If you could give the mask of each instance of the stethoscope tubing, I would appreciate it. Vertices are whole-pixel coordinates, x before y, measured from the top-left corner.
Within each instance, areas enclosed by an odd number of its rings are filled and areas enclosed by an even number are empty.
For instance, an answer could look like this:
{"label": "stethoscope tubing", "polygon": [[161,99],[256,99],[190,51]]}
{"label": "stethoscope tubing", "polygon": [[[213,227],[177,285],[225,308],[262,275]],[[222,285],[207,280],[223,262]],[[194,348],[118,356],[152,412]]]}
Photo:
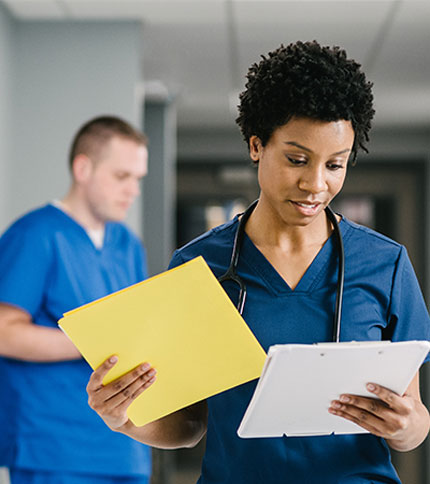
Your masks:
{"label": "stethoscope tubing", "polygon": [[[250,216],[258,203],[258,199],[249,205],[241,217],[234,238],[230,263],[226,272],[217,279],[221,284],[226,281],[230,280],[239,285],[239,294],[237,306],[238,311],[242,316],[247,294],[246,285],[238,274],[237,269],[238,265],[245,232],[245,226]],[[338,248],[338,275],[336,291],[335,311],[333,321],[332,342],[340,342],[341,321],[343,300],[345,263],[344,248],[342,236],[335,214],[328,205],[325,209],[326,214],[333,226],[336,237]]]}
{"label": "stethoscope tubing", "polygon": [[338,246],[338,275],[336,293],[335,309],[332,339],[333,342],[339,342],[340,340],[341,321],[343,300],[345,265],[345,260],[343,239],[337,219],[335,214],[328,205],[325,210],[328,217],[333,226]]}

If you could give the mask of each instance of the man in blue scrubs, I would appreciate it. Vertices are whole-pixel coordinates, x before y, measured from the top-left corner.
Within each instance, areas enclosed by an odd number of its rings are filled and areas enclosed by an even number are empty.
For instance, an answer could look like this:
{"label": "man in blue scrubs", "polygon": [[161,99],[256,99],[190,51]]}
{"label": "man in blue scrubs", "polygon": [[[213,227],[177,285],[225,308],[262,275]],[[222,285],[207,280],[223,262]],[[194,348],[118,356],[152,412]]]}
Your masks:
{"label": "man in blue scrubs", "polygon": [[91,369],[56,324],[65,312],[142,280],[147,276],[145,252],[139,239],[122,222],[139,191],[139,184],[147,169],[147,150],[145,136],[120,118],[105,116],[88,121],[77,133],[71,147],[70,158],[72,183],[67,196],[28,213],[13,223],[0,240],[0,464],[9,468],[11,484],[148,484],[151,470],[151,456],[149,447],[122,435],[112,433],[88,406],[85,388]]}
{"label": "man in blue scrubs", "polygon": [[[358,149],[365,149],[374,112],[371,87],[359,65],[338,48],[322,47],[316,41],[282,46],[251,66],[245,90],[240,97],[238,124],[248,145],[251,158],[257,167],[260,197],[245,226],[245,235],[240,250],[237,272],[248,288],[243,317],[264,348],[283,343],[311,343],[331,341],[338,271],[338,250],[332,224],[327,218],[325,209],[342,188],[349,162],[354,162]],[[366,386],[375,399],[344,394],[332,402],[327,412],[357,423],[369,433],[344,435],[245,439],[238,438],[237,430],[256,386],[256,381],[240,385],[143,427],[136,427],[127,419],[126,410],[132,399],[126,395],[141,393],[153,383],[152,370],[142,367],[138,375],[130,373],[106,386],[101,385],[103,378],[117,361],[109,358],[94,372],[88,385],[89,403],[112,429],[146,443],[165,448],[194,446],[207,432],[207,441],[199,484],[400,484],[390,458],[390,448],[405,452],[416,448],[427,436],[430,424],[429,414],[420,397],[418,372],[402,396],[371,382]],[[336,215],[345,248],[345,282],[340,341],[393,340],[429,340],[430,320],[419,286],[405,248],[384,236]],[[170,266],[174,267],[197,256],[203,256],[216,276],[224,274],[229,267],[239,216],[197,238],[175,253]],[[238,286],[227,282],[223,286],[235,304],[238,298]]]}

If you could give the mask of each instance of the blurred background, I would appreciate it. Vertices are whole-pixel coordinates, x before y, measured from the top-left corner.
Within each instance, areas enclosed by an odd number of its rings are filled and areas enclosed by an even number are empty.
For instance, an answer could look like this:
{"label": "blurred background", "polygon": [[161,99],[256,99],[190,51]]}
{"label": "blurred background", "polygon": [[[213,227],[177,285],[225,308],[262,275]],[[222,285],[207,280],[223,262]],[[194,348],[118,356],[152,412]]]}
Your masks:
{"label": "blurred background", "polygon": [[[360,154],[357,165],[350,170],[344,190],[336,203],[336,209],[355,221],[372,227],[406,245],[428,302],[430,295],[429,223],[430,151],[430,1],[406,0],[271,1],[267,0],[137,0],[2,0],[0,6],[0,228],[2,232],[13,219],[33,207],[62,196],[68,187],[67,154],[70,139],[80,124],[98,114],[118,114],[146,131],[150,139],[149,175],[145,178],[142,195],[127,222],[142,236],[148,250],[151,275],[166,269],[172,251],[203,231],[232,217],[258,196],[255,170],[250,163],[246,147],[234,122],[239,93],[243,88],[248,67],[268,51],[297,40],[313,40],[345,48],[349,55],[361,63],[369,79],[373,81],[377,111],[368,155]],[[195,483],[205,442],[194,449],[175,451],[155,451],[153,484]],[[430,483],[430,448],[427,442],[412,453],[393,455],[396,466],[405,484]],[[426,373],[423,380],[424,399],[430,400],[430,375]]]}

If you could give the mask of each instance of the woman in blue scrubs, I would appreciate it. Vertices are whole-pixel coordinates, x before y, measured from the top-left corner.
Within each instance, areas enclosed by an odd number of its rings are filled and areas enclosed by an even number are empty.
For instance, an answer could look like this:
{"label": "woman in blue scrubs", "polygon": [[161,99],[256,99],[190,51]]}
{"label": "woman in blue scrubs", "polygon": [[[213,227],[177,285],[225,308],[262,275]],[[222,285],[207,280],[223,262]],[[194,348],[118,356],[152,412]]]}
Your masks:
{"label": "woman in blue scrubs", "polygon": [[[249,148],[250,156],[258,168],[259,200],[247,223],[237,271],[247,286],[247,297],[243,317],[264,348],[281,343],[313,343],[331,340],[337,278],[337,250],[332,226],[324,210],[342,189],[349,163],[354,162],[358,151],[365,148],[374,112],[371,87],[359,65],[338,48],[321,47],[317,42],[298,42],[271,52],[249,70],[246,87],[240,98],[238,123]],[[428,436],[430,415],[421,400],[417,373],[404,395],[400,396],[371,382],[366,387],[377,399],[342,394],[327,411],[358,424],[370,432],[365,434],[249,439],[240,439],[236,432],[256,385],[255,381],[234,388],[143,427],[135,427],[127,418],[126,409],[134,399],[155,381],[155,371],[148,363],[104,387],[101,380],[115,363],[114,356],[94,372],[88,385],[89,403],[111,429],[156,447],[173,448],[194,446],[207,432],[207,443],[199,484],[275,483],[338,484],[400,483],[391,462],[389,448],[406,451],[416,448]],[[345,247],[345,278],[341,341],[430,339],[429,315],[405,248],[384,236],[337,215]],[[218,277],[226,272],[240,216],[201,236],[174,253],[171,268],[201,254]],[[237,302],[237,288],[226,284],[225,288],[232,300]]]}

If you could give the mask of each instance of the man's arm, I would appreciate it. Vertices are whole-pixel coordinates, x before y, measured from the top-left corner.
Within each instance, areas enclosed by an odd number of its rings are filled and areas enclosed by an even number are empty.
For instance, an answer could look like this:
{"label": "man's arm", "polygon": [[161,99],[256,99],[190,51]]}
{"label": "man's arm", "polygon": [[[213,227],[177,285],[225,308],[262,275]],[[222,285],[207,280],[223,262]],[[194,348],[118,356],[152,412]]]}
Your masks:
{"label": "man's arm", "polygon": [[112,430],[122,433],[139,441],[157,448],[170,449],[195,446],[206,433],[207,425],[207,406],[206,401],[200,402],[141,427],[135,426],[127,417],[127,408],[139,395],[155,382],[156,372],[147,362],[107,385],[102,384],[104,377],[117,362],[117,357],[111,357],[102,364],[92,375],[87,387],[89,398],[89,404]]}
{"label": "man's arm", "polygon": [[48,362],[69,360],[81,358],[79,352],[67,337],[60,329],[40,326],[33,323],[32,319],[29,313],[21,309],[8,304],[0,303],[0,355],[5,357],[34,362]]}

